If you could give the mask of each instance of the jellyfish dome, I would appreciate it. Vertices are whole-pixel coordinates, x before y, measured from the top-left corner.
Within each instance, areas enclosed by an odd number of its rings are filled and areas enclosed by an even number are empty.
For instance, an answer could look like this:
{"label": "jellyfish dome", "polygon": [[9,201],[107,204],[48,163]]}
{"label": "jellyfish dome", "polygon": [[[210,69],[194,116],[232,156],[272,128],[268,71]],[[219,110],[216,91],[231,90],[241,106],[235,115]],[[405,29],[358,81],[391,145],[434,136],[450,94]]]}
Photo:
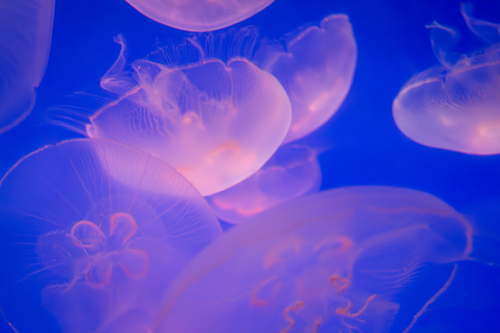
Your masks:
{"label": "jellyfish dome", "polygon": [[334,115],[344,100],[351,86],[357,59],[357,48],[352,29],[348,16],[341,14],[326,16],[318,26],[299,29],[299,33],[291,34],[285,48],[271,44],[263,46],[257,52],[261,68],[271,73],[278,79],[285,89],[290,99],[292,106],[292,125],[283,143],[290,142],[305,136],[318,128]]}
{"label": "jellyfish dome", "polygon": [[289,144],[280,147],[274,155],[268,160],[264,166],[251,176],[243,181],[225,190],[206,197],[216,216],[226,222],[237,224],[246,217],[256,214],[278,204],[319,190],[322,176],[317,156],[317,151],[305,145]]}
{"label": "jellyfish dome", "polygon": [[54,10],[54,0],[0,0],[0,127],[0,133],[7,131],[26,118],[35,105],[36,91],[44,75],[48,59],[51,41]]}
{"label": "jellyfish dome", "polygon": [[230,26],[246,19],[259,12],[271,4],[275,0],[125,0],[140,12],[153,20],[163,24],[177,29],[200,32],[217,30]]}
{"label": "jellyfish dome", "polygon": [[[64,332],[87,332],[130,333],[149,332],[161,300],[160,296],[185,264],[198,252],[222,232],[208,205],[197,191],[179,174],[165,163],[144,152],[108,140],[78,139],[41,149],[20,160],[0,181],[0,212],[3,231],[0,240],[10,257],[2,256],[2,268],[10,273],[1,281],[2,307],[15,327],[22,332],[35,332],[42,322],[48,328],[50,323]],[[128,178],[127,184],[119,180]],[[117,167],[117,159],[123,164]]]}
{"label": "jellyfish dome", "polygon": [[123,55],[125,45],[122,39],[117,39],[122,45],[122,51],[117,61],[100,82],[105,89],[122,95],[119,99],[102,108],[90,118],[91,124],[86,127],[90,138],[106,138],[132,146],[151,153],[172,166],[186,178],[205,196],[221,191],[247,178],[261,167],[273,154],[281,144],[289,128],[291,120],[291,106],[285,91],[276,78],[243,58],[233,58],[225,62],[216,58],[206,59],[187,66],[171,67],[148,60],[139,60],[132,63],[133,77],[123,71],[124,60]]}
{"label": "jellyfish dome", "polygon": [[156,321],[154,332],[182,332],[187,333],[228,332],[387,332],[399,307],[394,297],[415,274],[415,270],[424,263],[443,264],[468,259],[472,249],[472,227],[464,217],[438,198],[422,192],[403,188],[365,186],[341,188],[313,194],[283,203],[248,218],[216,240],[190,262],[171,285],[166,295],[161,315]]}
{"label": "jellyfish dome", "polygon": [[457,35],[456,30],[435,23],[427,27],[432,28],[431,39],[435,53],[442,66],[425,71],[412,78],[401,90],[393,103],[393,117],[398,128],[408,137],[416,142],[427,146],[471,154],[483,155],[500,154],[500,25],[472,18],[469,14],[471,8],[462,4],[462,14],[470,30],[489,44],[490,46],[469,56],[448,52],[449,46]]}

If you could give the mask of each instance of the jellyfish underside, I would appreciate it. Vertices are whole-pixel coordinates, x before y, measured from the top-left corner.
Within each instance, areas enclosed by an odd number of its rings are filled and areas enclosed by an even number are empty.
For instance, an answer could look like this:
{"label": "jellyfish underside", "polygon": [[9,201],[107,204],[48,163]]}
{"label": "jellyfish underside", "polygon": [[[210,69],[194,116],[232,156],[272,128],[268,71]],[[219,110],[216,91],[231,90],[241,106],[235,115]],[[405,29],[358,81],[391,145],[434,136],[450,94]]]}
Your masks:
{"label": "jellyfish underside", "polygon": [[277,206],[249,218],[229,231],[194,258],[173,283],[166,296],[161,316],[156,320],[155,332],[258,332],[351,332],[355,330],[366,332],[386,332],[399,308],[393,296],[401,290],[423,263],[443,264],[467,259],[472,249],[471,226],[463,217],[443,202],[429,194],[407,189],[369,186],[336,189],[307,196]]}
{"label": "jellyfish underside", "polygon": [[393,115],[396,123],[400,130],[411,139],[424,145],[471,154],[487,155],[500,153],[500,115],[498,111],[500,103],[500,25],[472,18],[469,13],[469,7],[462,5],[462,14],[471,31],[491,45],[487,48],[469,56],[450,52],[449,49],[459,34],[453,29],[434,23],[428,27],[432,29],[431,38],[435,55],[442,64],[441,67],[431,69],[417,75],[404,86],[393,103]]}

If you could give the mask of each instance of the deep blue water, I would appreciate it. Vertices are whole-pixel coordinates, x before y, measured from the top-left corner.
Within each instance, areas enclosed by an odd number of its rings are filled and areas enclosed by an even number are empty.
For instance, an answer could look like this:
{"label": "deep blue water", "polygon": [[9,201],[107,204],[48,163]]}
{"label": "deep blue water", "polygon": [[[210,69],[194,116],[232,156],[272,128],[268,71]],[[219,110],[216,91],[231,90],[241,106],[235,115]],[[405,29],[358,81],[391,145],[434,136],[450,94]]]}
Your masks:
{"label": "deep blue water", "polygon": [[[461,51],[471,51],[483,46],[468,33],[459,10],[460,1],[398,0],[364,1],[276,0],[271,6],[236,26],[256,25],[263,37],[276,38],[306,23],[317,23],[328,14],[345,13],[350,17],[358,47],[358,62],[351,90],[337,114],[325,125],[303,141],[330,147],[320,157],[323,178],[322,189],[353,185],[386,185],[412,188],[433,194],[471,218],[477,230],[474,256],[479,262],[460,263],[456,281],[414,328],[413,332],[495,332],[498,328],[496,321],[500,307],[500,191],[500,156],[474,156],[422,146],[405,137],[394,124],[391,111],[392,102],[401,87],[414,74],[438,64],[431,50],[428,30],[423,26],[435,20],[442,24],[457,27],[463,34],[463,41],[459,46]],[[36,105],[31,115],[17,127],[0,135],[0,175],[4,174],[23,156],[46,145],[81,136],[64,128],[50,124],[50,109],[60,106],[70,106],[96,110],[108,97],[99,90],[99,79],[117,58],[119,47],[112,38],[122,32],[128,43],[130,60],[144,57],[169,39],[177,40],[189,34],[159,24],[142,15],[123,0],[57,0],[50,56],[45,76],[38,90]],[[453,267],[444,265],[434,276],[427,275],[424,268],[421,278],[400,296],[402,305],[391,332],[401,332],[420,308],[423,301],[431,296],[417,292],[422,284],[441,286]],[[474,1],[474,16],[491,22],[500,22],[500,1]],[[32,320],[21,315],[22,304],[3,304],[1,294],[9,291],[0,286],[0,304],[9,320]],[[54,320],[35,324],[36,332],[57,332]],[[8,249],[1,247],[0,256],[9,256]],[[9,272],[1,270],[0,284]]]}

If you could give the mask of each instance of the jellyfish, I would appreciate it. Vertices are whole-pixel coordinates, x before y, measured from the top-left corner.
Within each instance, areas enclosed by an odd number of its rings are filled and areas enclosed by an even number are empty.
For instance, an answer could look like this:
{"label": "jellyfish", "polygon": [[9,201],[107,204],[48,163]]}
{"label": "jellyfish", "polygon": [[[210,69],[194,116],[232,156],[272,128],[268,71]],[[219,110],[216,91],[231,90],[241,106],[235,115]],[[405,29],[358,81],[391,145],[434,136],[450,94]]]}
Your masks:
{"label": "jellyfish", "polygon": [[[440,265],[468,259],[472,249],[472,226],[464,217],[438,198],[426,193],[410,189],[378,186],[359,186],[334,189],[313,194],[280,204],[246,219],[213,242],[190,262],[171,285],[165,297],[161,315],[157,318],[154,332],[243,332],[387,332],[399,306],[394,297],[416,273],[416,269],[426,263]],[[452,281],[457,270],[453,270],[446,284],[434,295],[434,300]]]}
{"label": "jellyfish", "polygon": [[260,69],[247,59],[235,57],[225,62],[217,58],[205,59],[203,49],[196,40],[190,38],[191,47],[200,52],[201,61],[181,66],[169,66],[149,60],[137,60],[132,64],[133,72],[130,76],[123,70],[125,45],[123,38],[119,36],[116,41],[122,45],[120,56],[101,81],[101,86],[108,91],[120,94],[120,98],[105,106],[92,116],[86,130],[89,137],[110,139],[151,153],[172,166],[193,184],[200,193],[205,196],[221,191],[245,179],[256,171],[268,160],[281,144],[289,128],[291,120],[291,109],[290,102],[281,84],[270,74]]}
{"label": "jellyfish", "polygon": [[415,76],[405,84],[393,102],[393,117],[398,128],[413,141],[431,147],[450,150],[470,154],[485,155],[500,154],[500,25],[473,18],[470,14],[470,6],[462,4],[461,11],[467,25],[472,32],[488,43],[488,47],[468,56],[447,51],[459,34],[455,30],[441,25],[435,22],[427,27],[431,29],[431,40],[435,54],[442,65],[425,71]]}
{"label": "jellyfish", "polygon": [[[189,260],[221,233],[219,225],[202,196],[175,170],[151,155],[121,144],[99,139],[76,139],[40,149],[19,161],[0,181],[0,212],[3,231],[0,239],[10,258],[2,255],[2,268],[10,273],[2,279],[1,304],[12,325],[21,332],[38,331],[39,326],[56,321],[62,332],[110,332],[137,333],[149,331],[161,301],[160,295]],[[128,177],[128,183],[120,181]]]}
{"label": "jellyfish", "polygon": [[226,222],[237,224],[244,218],[258,213],[278,204],[319,190],[322,176],[317,156],[317,151],[305,145],[293,144],[281,146],[274,155],[267,161],[265,165],[250,177],[228,189],[206,197],[216,216]]}
{"label": "jellyfish", "polygon": [[292,107],[292,123],[284,143],[290,142],[305,136],[318,128],[334,115],[344,100],[350,88],[353,78],[357,56],[357,48],[349,18],[342,14],[326,16],[321,22],[319,27],[313,26],[292,35],[284,48],[273,43],[264,44],[257,52],[261,68],[271,73],[278,79],[285,89],[290,99]]}
{"label": "jellyfish", "polygon": [[199,32],[211,31],[224,28],[230,26],[246,19],[261,11],[271,4],[275,0],[179,0],[125,0],[131,5],[140,12],[151,19],[162,24],[178,29]]}
{"label": "jellyfish", "polygon": [[12,128],[26,118],[35,105],[36,91],[44,75],[48,59],[51,41],[54,10],[54,0],[0,0],[0,129],[0,134]]}

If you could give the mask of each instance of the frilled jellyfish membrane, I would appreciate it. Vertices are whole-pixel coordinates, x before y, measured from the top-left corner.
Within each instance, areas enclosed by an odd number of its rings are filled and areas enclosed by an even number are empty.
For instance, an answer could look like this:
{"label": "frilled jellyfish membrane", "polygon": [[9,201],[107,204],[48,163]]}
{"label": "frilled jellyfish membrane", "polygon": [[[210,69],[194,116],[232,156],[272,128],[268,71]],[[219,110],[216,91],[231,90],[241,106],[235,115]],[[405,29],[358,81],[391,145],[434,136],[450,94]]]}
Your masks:
{"label": "frilled jellyfish membrane", "polygon": [[48,59],[51,41],[54,10],[54,0],[0,0],[0,133],[4,132],[15,126],[20,122],[25,119],[34,107],[36,96],[35,91],[43,77]]}
{"label": "frilled jellyfish membrane", "polygon": [[207,197],[206,198],[218,218],[230,223],[238,223],[244,218],[258,213],[278,204],[319,190],[322,176],[317,156],[317,151],[304,145],[290,144],[280,147],[277,151],[264,166],[251,176],[243,181],[223,191]]}
{"label": "frilled jellyfish membrane", "polygon": [[399,308],[393,297],[414,274],[416,269],[424,263],[442,264],[467,259],[472,249],[472,228],[468,221],[445,203],[432,195],[410,189],[366,186],[334,189],[286,202],[247,219],[216,240],[190,262],[170,287],[154,332],[181,332],[185,333],[224,332],[382,332],[387,331]]}
{"label": "frilled jellyfish membrane", "polygon": [[[1,242],[9,255],[1,257],[3,270],[10,273],[3,278],[1,306],[12,323],[20,332],[33,332],[53,319],[46,311],[56,318],[63,332],[110,332],[131,333],[148,332],[160,304],[160,296],[187,261],[221,232],[216,220],[203,198],[180,174],[163,162],[141,151],[105,140],[84,139],[69,141],[41,149],[22,159],[5,175],[0,184],[0,210],[2,227]],[[119,155],[122,165],[117,169],[115,161]],[[129,175],[127,184],[117,180]],[[38,305],[40,294],[43,308]],[[109,166],[114,169],[110,175]]]}
{"label": "frilled jellyfish membrane", "polygon": [[469,12],[470,7],[462,5],[462,14],[471,31],[489,43],[489,47],[469,56],[461,55],[447,51],[453,38],[457,36],[457,31],[435,23],[427,27],[432,28],[431,39],[434,51],[442,66],[425,71],[412,78],[401,90],[393,103],[393,116],[398,127],[409,138],[423,145],[471,154],[486,155],[500,153],[500,24],[494,24],[470,17]]}
{"label": "frilled jellyfish membrane", "polygon": [[230,26],[246,19],[259,12],[271,4],[275,0],[125,0],[131,5],[143,14],[153,20],[168,26],[183,30],[200,32],[217,30]]}
{"label": "frilled jellyfish membrane", "polygon": [[[123,71],[125,45],[120,35],[117,40],[122,46],[122,51],[117,61],[101,80],[101,87],[122,95],[118,100],[104,107],[91,117],[86,131],[91,138],[108,138],[149,152],[170,164],[185,177],[204,195],[209,195],[225,189],[247,178],[261,167],[279,147],[289,128],[291,119],[291,107],[287,95],[278,81],[270,74],[258,68],[249,61],[242,58],[232,58],[225,63],[219,59],[204,59],[191,65],[171,67],[147,60],[138,60],[133,63],[133,77]],[[196,48],[202,49],[194,40],[190,40]]]}
{"label": "frilled jellyfish membrane", "polygon": [[326,16],[321,22],[320,27],[312,26],[291,37],[285,48],[274,45],[266,45],[256,52],[263,58],[260,67],[274,75],[284,87],[290,99],[292,107],[292,125],[283,143],[290,142],[305,136],[325,123],[337,111],[344,100],[351,86],[357,59],[357,48],[349,18],[344,14]]}

